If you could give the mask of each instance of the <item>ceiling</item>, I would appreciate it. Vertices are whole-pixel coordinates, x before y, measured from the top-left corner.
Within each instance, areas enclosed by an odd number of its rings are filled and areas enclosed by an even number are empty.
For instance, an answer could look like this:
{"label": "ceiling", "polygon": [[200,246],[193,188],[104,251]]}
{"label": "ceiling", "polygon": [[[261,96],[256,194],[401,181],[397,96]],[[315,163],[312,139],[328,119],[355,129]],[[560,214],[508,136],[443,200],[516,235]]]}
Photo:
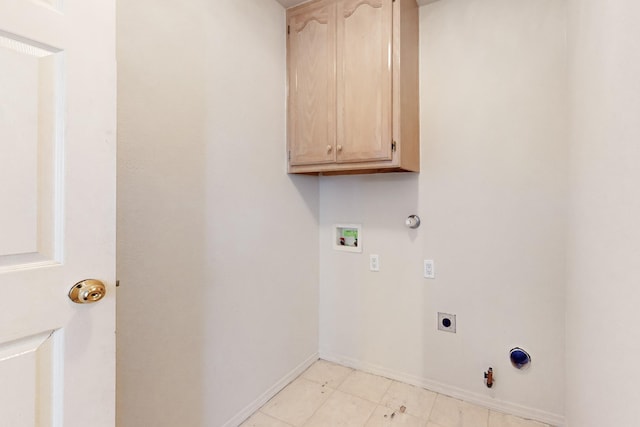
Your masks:
{"label": "ceiling", "polygon": [[[288,8],[308,1],[310,0],[276,0],[286,8]],[[439,0],[417,0],[418,5],[422,6],[433,2]]]}

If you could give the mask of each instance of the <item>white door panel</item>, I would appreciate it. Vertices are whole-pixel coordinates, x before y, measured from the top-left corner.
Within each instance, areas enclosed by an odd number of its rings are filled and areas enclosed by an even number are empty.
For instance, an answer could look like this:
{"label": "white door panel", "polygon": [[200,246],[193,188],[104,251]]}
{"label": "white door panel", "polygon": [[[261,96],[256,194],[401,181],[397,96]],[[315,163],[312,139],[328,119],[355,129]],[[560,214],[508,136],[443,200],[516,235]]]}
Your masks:
{"label": "white door panel", "polygon": [[55,244],[62,236],[54,229],[62,222],[61,207],[61,184],[56,177],[56,171],[61,170],[63,137],[61,133],[64,116],[61,93],[64,87],[62,72],[63,54],[52,49],[48,50],[27,41],[18,41],[5,32],[0,34],[0,180],[0,200],[4,201],[0,213],[0,270],[28,263],[59,260],[59,247],[55,250]]}
{"label": "white door panel", "polygon": [[[114,427],[115,421],[114,406],[115,396],[115,70],[115,6],[113,0],[0,0],[0,426]],[[105,282],[107,293],[103,299],[91,304],[75,304],[66,295],[74,284],[89,277]]]}
{"label": "white door panel", "polygon": [[62,366],[60,354],[56,353],[62,346],[60,334],[53,331],[49,331],[0,345],[0,375],[6,383],[14,386],[0,388],[0,425],[7,426],[47,426],[60,425],[62,420],[61,404],[54,401],[54,389],[59,388],[62,383]]}

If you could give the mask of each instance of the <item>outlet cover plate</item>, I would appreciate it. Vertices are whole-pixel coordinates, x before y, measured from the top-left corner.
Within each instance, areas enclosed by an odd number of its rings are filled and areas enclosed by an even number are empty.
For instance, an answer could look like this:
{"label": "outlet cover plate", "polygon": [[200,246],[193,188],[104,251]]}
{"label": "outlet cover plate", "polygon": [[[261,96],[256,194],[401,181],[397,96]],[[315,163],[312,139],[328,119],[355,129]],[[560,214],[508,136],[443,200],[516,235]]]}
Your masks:
{"label": "outlet cover plate", "polygon": [[456,333],[456,314],[450,314],[446,313],[438,312],[438,330],[447,332]]}
{"label": "outlet cover plate", "polygon": [[434,261],[432,260],[428,260],[424,259],[424,265],[423,274],[425,278],[430,279],[435,279],[435,272]]}
{"label": "outlet cover plate", "polygon": [[375,254],[370,254],[369,270],[373,272],[379,272],[380,270],[380,262],[379,255]]}

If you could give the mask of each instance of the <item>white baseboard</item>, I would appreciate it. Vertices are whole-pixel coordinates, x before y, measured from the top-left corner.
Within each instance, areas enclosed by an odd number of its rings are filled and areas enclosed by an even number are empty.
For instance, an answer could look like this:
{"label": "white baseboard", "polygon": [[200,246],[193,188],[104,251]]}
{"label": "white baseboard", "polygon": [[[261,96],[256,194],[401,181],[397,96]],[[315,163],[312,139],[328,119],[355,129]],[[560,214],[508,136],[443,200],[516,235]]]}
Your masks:
{"label": "white baseboard", "polygon": [[278,381],[261,395],[229,420],[225,423],[224,423],[222,427],[237,427],[292,381],[301,374],[319,358],[318,352],[311,355],[304,361]]}
{"label": "white baseboard", "polygon": [[396,371],[348,357],[320,351],[320,358],[335,363],[413,385],[484,407],[500,412],[506,413],[558,427],[563,427],[565,424],[565,417],[560,415],[502,400],[493,399],[486,396],[465,390],[425,378],[419,377]]}

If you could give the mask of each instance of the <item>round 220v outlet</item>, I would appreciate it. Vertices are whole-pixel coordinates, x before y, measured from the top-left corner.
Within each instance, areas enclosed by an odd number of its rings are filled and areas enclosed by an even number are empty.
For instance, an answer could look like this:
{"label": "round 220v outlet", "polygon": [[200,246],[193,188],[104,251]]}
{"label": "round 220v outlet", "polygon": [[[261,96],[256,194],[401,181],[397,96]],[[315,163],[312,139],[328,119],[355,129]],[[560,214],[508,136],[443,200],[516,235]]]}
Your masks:
{"label": "round 220v outlet", "polygon": [[456,314],[451,314],[438,312],[438,330],[447,332],[456,333]]}

